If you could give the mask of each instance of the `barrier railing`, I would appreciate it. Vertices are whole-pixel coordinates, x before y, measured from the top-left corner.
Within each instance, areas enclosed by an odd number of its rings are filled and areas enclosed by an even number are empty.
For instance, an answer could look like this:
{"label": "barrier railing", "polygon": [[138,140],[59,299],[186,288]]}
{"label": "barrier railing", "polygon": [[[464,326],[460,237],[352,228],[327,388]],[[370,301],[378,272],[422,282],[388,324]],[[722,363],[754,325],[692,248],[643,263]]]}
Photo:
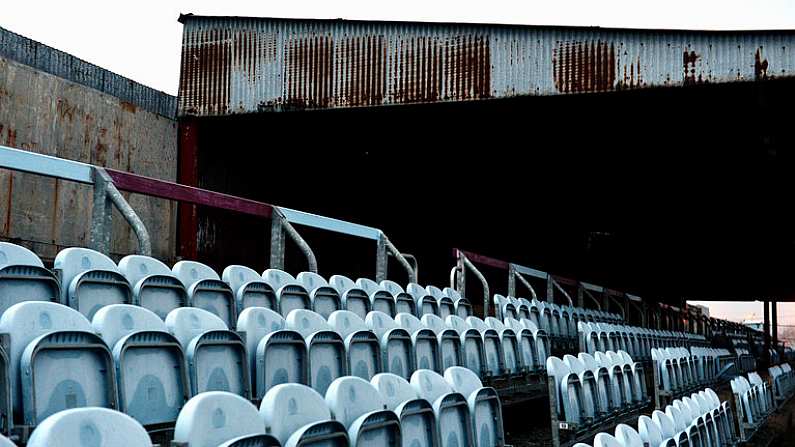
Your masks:
{"label": "barrier railing", "polygon": [[270,267],[275,268],[284,268],[285,237],[289,237],[297,246],[306,259],[309,271],[317,272],[317,258],[309,245],[298,233],[293,224],[311,227],[377,241],[376,278],[379,282],[387,277],[388,256],[394,256],[407,272],[410,281],[416,281],[416,271],[380,229],[374,228],[221,193],[89,164],[2,146],[0,146],[0,168],[8,169],[90,185],[94,187],[94,200],[90,239],[91,248],[106,254],[110,251],[112,224],[112,208],[117,207],[138,238],[138,253],[151,256],[151,239],[144,223],[125,199],[119,190],[185,203],[221,209],[260,217],[271,220],[270,236],[271,240]]}

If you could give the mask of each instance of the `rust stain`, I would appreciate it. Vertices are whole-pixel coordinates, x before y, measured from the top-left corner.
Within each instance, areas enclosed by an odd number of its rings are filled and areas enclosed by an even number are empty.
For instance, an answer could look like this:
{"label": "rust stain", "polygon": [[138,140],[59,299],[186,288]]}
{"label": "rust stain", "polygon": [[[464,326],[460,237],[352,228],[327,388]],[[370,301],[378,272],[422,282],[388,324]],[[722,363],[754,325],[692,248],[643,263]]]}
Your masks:
{"label": "rust stain", "polygon": [[[334,56],[334,41],[329,35],[315,35],[310,37],[292,38],[287,45],[287,53],[284,68],[284,77],[287,86],[285,102],[288,107],[298,108],[328,107],[333,101],[334,71],[332,67]],[[354,97],[359,94],[351,84],[355,81],[350,76],[351,63],[347,67],[348,78],[344,80],[348,88],[349,96]],[[348,61],[355,56],[353,45],[349,38],[341,48],[348,57]],[[337,69],[342,70],[342,66]]]}
{"label": "rust stain", "polygon": [[683,81],[684,85],[692,85],[697,84],[702,82],[701,74],[696,78],[696,65],[698,60],[700,59],[700,55],[691,50],[689,53],[686,49],[683,53],[683,64],[684,76]]}
{"label": "rust stain", "polygon": [[755,62],[754,66],[755,78],[757,80],[762,80],[767,79],[768,64],[768,60],[762,58],[762,48],[758,48],[755,53]]}
{"label": "rust stain", "polygon": [[9,127],[5,130],[7,131],[6,144],[7,146],[12,147],[17,147],[16,145],[17,131]]}
{"label": "rust stain", "polygon": [[71,122],[73,120],[76,109],[76,105],[70,104],[67,99],[63,98],[57,98],[56,110],[58,114],[62,120],[67,120]]}
{"label": "rust stain", "polygon": [[[4,228],[4,232],[5,236],[10,236],[11,222],[12,196],[13,196],[13,172],[9,172],[8,177],[7,203],[5,221]],[[2,127],[0,125],[0,130]]]}
{"label": "rust stain", "polygon": [[[613,90],[616,88],[616,57],[614,44],[601,41],[587,41],[585,42],[558,42],[553,52],[553,78],[557,91],[564,93],[589,92],[597,92]],[[624,79],[626,83],[627,76],[625,65]]]}
{"label": "rust stain", "polygon": [[134,104],[130,102],[126,101],[120,101],[120,105],[123,111],[133,113],[133,114],[137,112],[137,106]]}
{"label": "rust stain", "polygon": [[107,135],[108,129],[102,128],[99,132],[99,137],[97,142],[94,148],[94,152],[92,156],[93,163],[102,166],[107,166],[107,157],[108,145],[104,141]]}

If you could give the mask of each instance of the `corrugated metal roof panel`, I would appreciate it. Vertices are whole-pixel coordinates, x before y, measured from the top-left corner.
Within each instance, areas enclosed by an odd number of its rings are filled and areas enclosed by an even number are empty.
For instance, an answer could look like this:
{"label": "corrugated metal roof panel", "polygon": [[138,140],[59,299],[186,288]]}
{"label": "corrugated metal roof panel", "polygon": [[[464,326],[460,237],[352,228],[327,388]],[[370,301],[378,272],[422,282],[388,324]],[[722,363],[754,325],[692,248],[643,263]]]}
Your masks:
{"label": "corrugated metal roof panel", "polygon": [[584,28],[314,20],[187,16],[179,18],[184,24],[181,77],[179,91],[179,115],[218,115],[299,109],[317,109],[501,98],[529,95],[549,95],[697,84],[734,82],[795,75],[795,31],[730,32],[633,30]]}
{"label": "corrugated metal roof panel", "polygon": [[175,118],[177,101],[176,97],[161,92],[82,60],[71,55],[7,30],[0,27],[0,57],[4,57],[65,79],[97,90],[116,97],[146,110],[172,119]]}

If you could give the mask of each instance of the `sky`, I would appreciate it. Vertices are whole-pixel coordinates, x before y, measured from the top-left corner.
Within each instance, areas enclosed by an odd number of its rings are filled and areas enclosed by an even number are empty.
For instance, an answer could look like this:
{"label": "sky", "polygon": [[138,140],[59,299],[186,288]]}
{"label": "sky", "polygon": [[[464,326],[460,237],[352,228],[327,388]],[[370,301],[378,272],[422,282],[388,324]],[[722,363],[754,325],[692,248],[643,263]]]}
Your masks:
{"label": "sky", "polygon": [[378,0],[292,0],[285,1],[185,0],[142,0],[135,2],[109,1],[41,1],[5,1],[0,26],[74,55],[82,59],[169,94],[177,94],[182,26],[176,21],[180,13],[274,17],[430,21],[619,27],[689,29],[795,29],[795,0],[567,0],[479,0],[403,0],[398,2]]}
{"label": "sky", "polygon": [[[398,2],[378,0],[291,0],[287,1],[183,0],[142,0],[135,2],[107,1],[5,1],[0,26],[74,55],[87,61],[167,93],[176,95],[179,75],[182,25],[176,21],[180,13],[273,17],[462,22],[680,29],[795,29],[795,0],[567,0],[513,0],[403,0]],[[761,303],[714,303],[709,303],[712,315],[737,321],[761,317]],[[781,305],[779,314],[784,322],[795,324],[795,305]]]}

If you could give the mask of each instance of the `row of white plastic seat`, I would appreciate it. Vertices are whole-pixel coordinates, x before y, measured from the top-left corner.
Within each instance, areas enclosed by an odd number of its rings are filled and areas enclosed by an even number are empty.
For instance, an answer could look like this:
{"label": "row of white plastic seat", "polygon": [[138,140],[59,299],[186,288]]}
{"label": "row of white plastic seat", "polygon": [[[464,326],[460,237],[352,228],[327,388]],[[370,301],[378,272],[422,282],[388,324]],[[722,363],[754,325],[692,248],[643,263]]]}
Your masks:
{"label": "row of white plastic seat", "polygon": [[210,267],[194,261],[179,261],[171,268],[154,258],[137,255],[126,256],[116,265],[109,257],[90,249],[74,247],[62,250],[55,258],[53,274],[34,253],[18,245],[0,242],[0,281],[13,298],[3,301],[0,313],[17,302],[25,300],[56,301],[74,308],[90,318],[101,306],[109,304],[136,304],[151,310],[163,319],[174,308],[190,306],[202,308],[216,314],[229,326],[233,326],[238,314],[245,308],[255,306],[271,308],[285,316],[295,308],[312,309],[327,318],[335,310],[351,310],[363,319],[370,310],[378,310],[393,316],[402,311],[420,316],[430,312],[444,318],[448,315],[458,315],[463,318],[472,315],[471,304],[451,288],[442,290],[434,286],[422,287],[412,282],[405,290],[395,282],[386,280],[380,283],[364,278],[354,281],[342,275],[334,275],[327,281],[316,273],[302,272],[296,277],[277,269],[266,269],[262,275],[247,267],[238,265],[228,266],[220,276]]}
{"label": "row of white plastic seat", "polygon": [[652,348],[651,357],[656,363],[660,380],[660,389],[673,393],[682,392],[694,388],[702,387],[716,379],[719,372],[720,364],[718,360],[721,356],[728,355],[729,351],[719,349],[695,347],[688,349],[680,347]]}
{"label": "row of white plastic seat", "polygon": [[748,373],[748,378],[741,375],[731,380],[731,388],[734,395],[738,421],[743,437],[750,437],[757,428],[765,423],[770,414],[774,411],[775,407],[772,388],[756,372]]}
{"label": "row of white plastic seat", "polygon": [[[79,312],[54,302],[22,302],[11,307],[0,319],[0,333],[10,334],[7,363],[10,388],[5,405],[16,424],[32,426],[54,412],[70,406],[70,400],[120,408],[146,425],[173,421],[181,404],[191,396],[209,390],[229,391],[245,397],[262,397],[270,388],[281,383],[304,383],[323,393],[334,379],[350,374],[368,379],[381,372],[391,372],[408,379],[415,370],[424,368],[442,371],[450,366],[465,366],[478,374],[497,375],[522,372],[524,366],[546,359],[546,345],[541,331],[528,329],[515,320],[510,321],[516,332],[493,318],[483,321],[473,316],[464,320],[451,314],[445,321],[434,315],[424,315],[422,321],[409,314],[399,314],[396,320],[378,311],[370,312],[364,322],[350,311],[336,311],[326,320],[314,312],[296,308],[285,319],[267,308],[251,307],[241,313],[235,333],[216,316],[199,308],[179,308],[170,312],[164,322],[152,312],[138,306],[118,304],[100,307],[91,323]],[[54,349],[69,350],[75,354],[68,361],[58,362]],[[72,395],[68,383],[80,383],[80,393]],[[24,392],[35,382],[41,394]]]}
{"label": "row of white plastic seat", "polygon": [[[444,376],[430,370],[417,370],[409,381],[392,374],[378,374],[369,382],[357,377],[348,376],[335,379],[324,396],[313,389],[301,384],[282,384],[268,391],[259,408],[236,394],[219,391],[201,393],[190,399],[180,411],[174,429],[173,445],[188,447],[251,447],[321,445],[333,447],[404,445],[418,447],[433,447],[441,445],[470,445],[480,447],[499,447],[505,445],[499,396],[493,388],[484,387],[473,373],[465,368],[455,367],[446,370]],[[101,407],[87,407],[61,411],[45,419],[34,431],[28,443],[29,447],[46,447],[127,445],[139,447],[153,446],[144,427],[125,414]],[[14,446],[5,438],[0,437],[0,447]]]}
{"label": "row of white plastic seat", "polygon": [[686,347],[697,344],[702,345],[706,341],[701,335],[680,333],[630,326],[601,323],[593,323],[579,322],[578,329],[581,352],[587,352],[592,354],[599,351],[614,350],[626,350],[635,358],[642,360],[649,359],[652,348],[679,347]]}
{"label": "row of white plastic seat", "polygon": [[790,398],[795,392],[795,373],[787,362],[769,367],[768,369],[773,386],[774,397],[777,404],[779,404]]}
{"label": "row of white plastic seat", "polygon": [[615,352],[609,351],[594,354],[581,353],[576,357],[567,354],[563,359],[551,356],[547,359],[547,371],[549,379],[555,382],[556,396],[551,396],[556,402],[558,419],[567,423],[576,429],[594,424],[598,424],[619,414],[637,410],[647,405],[649,400],[643,365],[635,361],[624,351]]}
{"label": "row of white plastic seat", "polygon": [[[625,424],[616,425],[614,434],[600,433],[595,436],[593,447],[718,447],[734,445],[736,440],[734,433],[734,423],[731,408],[727,402],[721,402],[716,393],[708,388],[683,399],[677,399],[663,411],[655,410],[651,416],[640,416],[637,423],[637,429]],[[586,444],[580,443],[573,447],[591,447]]]}
{"label": "row of white plastic seat", "polygon": [[529,300],[523,298],[505,297],[495,293],[493,300],[497,318],[501,319],[510,318],[519,319],[526,318],[531,320],[539,328],[544,330],[550,337],[577,337],[577,327],[579,322],[592,322],[615,323],[621,321],[618,315],[598,310],[585,309],[573,306],[560,305],[535,299]]}

